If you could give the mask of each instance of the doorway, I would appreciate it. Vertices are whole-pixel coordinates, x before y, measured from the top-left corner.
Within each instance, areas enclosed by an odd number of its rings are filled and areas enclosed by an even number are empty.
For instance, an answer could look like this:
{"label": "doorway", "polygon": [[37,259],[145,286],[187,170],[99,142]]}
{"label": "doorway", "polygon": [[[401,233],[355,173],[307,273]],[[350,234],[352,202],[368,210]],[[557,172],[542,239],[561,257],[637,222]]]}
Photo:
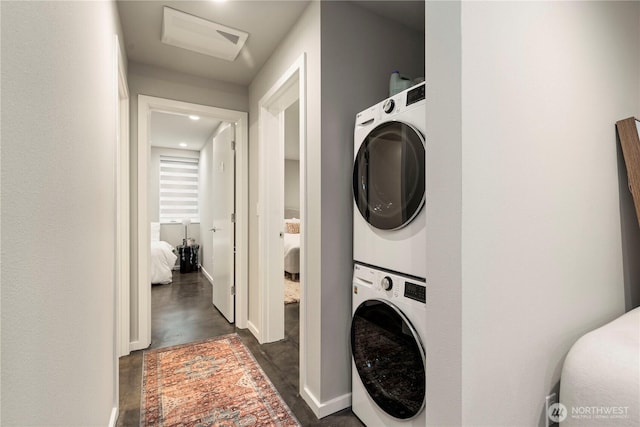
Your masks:
{"label": "doorway", "polygon": [[137,302],[131,316],[132,322],[137,321],[138,338],[130,343],[130,351],[146,348],[151,344],[151,284],[149,275],[150,269],[150,228],[148,194],[148,178],[150,163],[150,129],[151,113],[156,112],[184,115],[194,115],[210,117],[235,125],[235,154],[236,158],[235,177],[235,227],[236,247],[234,273],[236,282],[234,308],[236,325],[240,328],[246,328],[247,318],[248,234],[248,114],[243,112],[142,95],[138,95],[138,137],[137,164],[138,168],[137,233],[137,247],[138,269],[137,280],[132,282],[132,294],[137,295]]}
{"label": "doorway", "polygon": [[284,234],[284,270],[285,338],[299,342],[299,329],[300,275],[300,230],[302,226],[300,219],[300,160],[299,101],[295,101],[292,105],[285,109],[284,114]]}
{"label": "doorway", "polygon": [[284,285],[283,281],[284,263],[284,240],[283,220],[285,216],[285,176],[285,117],[287,109],[297,103],[299,107],[298,111],[299,189],[299,265],[300,299],[299,329],[300,333],[300,384],[304,384],[306,364],[304,356],[306,347],[306,310],[305,294],[306,272],[306,234],[304,226],[306,222],[306,176],[305,172],[306,156],[306,140],[305,55],[303,54],[281,77],[263,97],[259,103],[259,119],[260,135],[259,156],[260,160],[259,217],[259,282],[260,326],[258,331],[253,331],[261,344],[281,340],[285,337]]}

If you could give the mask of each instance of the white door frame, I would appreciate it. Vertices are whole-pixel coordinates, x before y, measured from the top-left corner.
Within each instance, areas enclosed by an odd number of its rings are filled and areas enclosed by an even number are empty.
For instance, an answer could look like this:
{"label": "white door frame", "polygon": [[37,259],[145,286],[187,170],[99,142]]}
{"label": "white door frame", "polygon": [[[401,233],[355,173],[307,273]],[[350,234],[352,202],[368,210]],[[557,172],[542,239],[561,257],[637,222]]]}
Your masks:
{"label": "white door frame", "polygon": [[116,34],[115,39],[116,50],[117,106],[116,110],[117,122],[116,177],[116,252],[117,308],[117,335],[116,346],[119,357],[129,354],[130,329],[130,229],[130,204],[129,200],[130,192],[129,153],[129,93],[123,56]]}
{"label": "white door frame", "polygon": [[114,177],[115,193],[115,242],[114,277],[114,385],[113,406],[109,422],[109,426],[115,426],[119,412],[119,357],[129,354],[130,309],[129,304],[130,274],[129,249],[130,241],[129,166],[129,93],[124,60],[120,46],[118,34],[114,38],[114,76],[116,129]]}
{"label": "white door frame", "polygon": [[[259,261],[259,314],[260,324],[257,330],[252,331],[260,343],[272,342],[284,338],[284,330],[283,283],[279,288],[269,284],[269,242],[276,238],[283,230],[283,214],[278,218],[269,218],[270,213],[277,211],[278,206],[270,208],[269,201],[273,199],[272,195],[274,191],[285,192],[282,184],[274,181],[284,174],[284,110],[299,99],[300,107],[299,119],[300,125],[300,215],[302,224],[300,234],[300,368],[301,381],[300,385],[304,383],[306,364],[305,360],[307,315],[305,293],[307,260],[306,255],[306,145],[306,57],[303,53],[259,101],[259,122],[260,134],[259,147],[260,165],[259,178],[260,182],[259,195]],[[268,164],[268,152],[282,153],[281,161],[276,162],[282,169],[281,173],[271,173],[275,164]],[[274,149],[274,141],[277,145]],[[284,205],[280,207],[284,211]]]}
{"label": "white door frame", "polygon": [[148,347],[151,342],[151,296],[150,273],[150,226],[148,214],[148,174],[150,153],[149,134],[151,113],[155,111],[182,114],[195,114],[214,118],[236,124],[236,265],[235,269],[236,279],[236,327],[246,328],[248,313],[248,114],[244,112],[143,95],[138,95],[138,218],[138,278],[137,282],[139,338],[137,342],[131,344],[131,351]]}

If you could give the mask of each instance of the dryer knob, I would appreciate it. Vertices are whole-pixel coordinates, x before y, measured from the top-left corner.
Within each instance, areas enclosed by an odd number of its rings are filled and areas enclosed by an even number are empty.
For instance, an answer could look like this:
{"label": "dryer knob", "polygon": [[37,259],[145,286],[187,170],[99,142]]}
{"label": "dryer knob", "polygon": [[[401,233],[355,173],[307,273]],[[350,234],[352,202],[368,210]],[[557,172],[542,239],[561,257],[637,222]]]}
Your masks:
{"label": "dryer knob", "polygon": [[387,99],[383,104],[382,108],[385,113],[390,113],[394,110],[395,104],[395,103],[393,99]]}
{"label": "dryer knob", "polygon": [[392,279],[388,276],[385,276],[381,281],[381,285],[384,290],[388,291],[392,289],[393,287],[393,283]]}

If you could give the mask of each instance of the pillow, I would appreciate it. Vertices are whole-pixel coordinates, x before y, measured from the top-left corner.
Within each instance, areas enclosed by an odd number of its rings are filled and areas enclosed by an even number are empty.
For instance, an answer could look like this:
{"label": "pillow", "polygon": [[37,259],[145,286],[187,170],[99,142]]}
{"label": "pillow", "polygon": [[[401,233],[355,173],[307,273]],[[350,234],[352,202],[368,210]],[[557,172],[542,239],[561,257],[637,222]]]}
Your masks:
{"label": "pillow", "polygon": [[292,234],[299,234],[300,230],[300,223],[298,222],[288,222],[287,225],[287,233]]}
{"label": "pillow", "polygon": [[150,240],[153,241],[159,241],[160,239],[160,223],[158,222],[151,222],[150,235]]}
{"label": "pillow", "polygon": [[288,230],[288,224],[293,223],[300,223],[300,219],[295,218],[291,218],[289,219],[285,219],[284,222],[284,232],[286,233],[290,233]]}

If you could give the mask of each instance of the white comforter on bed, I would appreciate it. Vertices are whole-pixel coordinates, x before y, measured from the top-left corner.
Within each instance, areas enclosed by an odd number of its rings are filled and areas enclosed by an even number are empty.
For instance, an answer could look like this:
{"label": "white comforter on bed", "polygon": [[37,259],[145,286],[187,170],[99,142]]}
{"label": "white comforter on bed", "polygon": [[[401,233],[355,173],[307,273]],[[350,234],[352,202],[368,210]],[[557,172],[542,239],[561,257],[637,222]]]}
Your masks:
{"label": "white comforter on bed", "polygon": [[299,258],[300,248],[300,234],[284,233],[284,268],[286,272],[293,274],[300,274],[300,262]]}
{"label": "white comforter on bed", "polygon": [[178,257],[173,252],[173,248],[167,241],[151,241],[151,284],[167,284],[172,282],[172,270]]}
{"label": "white comforter on bed", "polygon": [[582,336],[572,347],[565,360],[560,383],[560,402],[567,408],[567,418],[559,425],[563,427],[584,426],[612,426],[610,427],[640,426],[640,306],[603,326]]}

